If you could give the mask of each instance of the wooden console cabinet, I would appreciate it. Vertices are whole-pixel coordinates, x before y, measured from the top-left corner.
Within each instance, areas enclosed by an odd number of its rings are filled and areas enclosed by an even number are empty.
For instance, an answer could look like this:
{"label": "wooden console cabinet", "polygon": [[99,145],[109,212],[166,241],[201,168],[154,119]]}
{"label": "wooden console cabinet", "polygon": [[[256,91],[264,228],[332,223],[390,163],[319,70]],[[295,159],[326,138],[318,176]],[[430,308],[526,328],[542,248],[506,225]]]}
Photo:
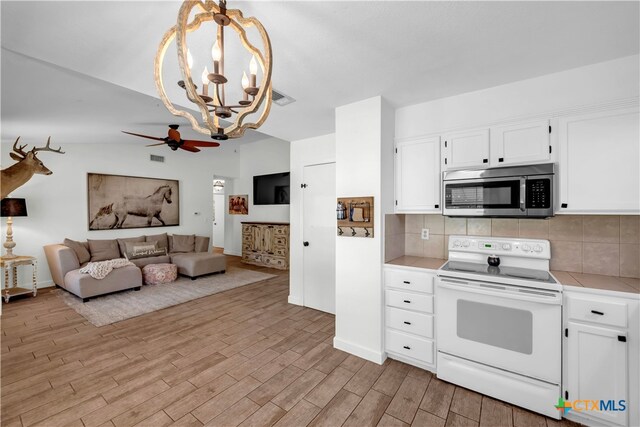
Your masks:
{"label": "wooden console cabinet", "polygon": [[242,222],[242,262],[255,265],[284,270],[289,270],[289,223],[261,222]]}

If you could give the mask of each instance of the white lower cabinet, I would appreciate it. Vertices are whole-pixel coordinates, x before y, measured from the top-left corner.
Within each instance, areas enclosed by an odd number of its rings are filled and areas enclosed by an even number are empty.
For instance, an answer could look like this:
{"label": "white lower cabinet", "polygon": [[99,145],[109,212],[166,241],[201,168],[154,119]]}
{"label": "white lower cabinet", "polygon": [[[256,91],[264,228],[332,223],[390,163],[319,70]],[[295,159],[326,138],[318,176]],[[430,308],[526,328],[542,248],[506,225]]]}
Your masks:
{"label": "white lower cabinet", "polygon": [[601,295],[566,291],[564,311],[565,319],[563,364],[564,368],[563,392],[565,401],[571,402],[574,406],[571,410],[565,413],[565,417],[590,425],[634,426],[638,425],[638,413],[640,401],[638,397],[639,378],[638,367],[638,300]]}
{"label": "white lower cabinet", "polygon": [[397,266],[385,266],[384,272],[385,282],[385,350],[389,357],[427,370],[434,371],[436,366],[435,355],[436,346],[435,337],[435,325],[433,285],[436,271]]}

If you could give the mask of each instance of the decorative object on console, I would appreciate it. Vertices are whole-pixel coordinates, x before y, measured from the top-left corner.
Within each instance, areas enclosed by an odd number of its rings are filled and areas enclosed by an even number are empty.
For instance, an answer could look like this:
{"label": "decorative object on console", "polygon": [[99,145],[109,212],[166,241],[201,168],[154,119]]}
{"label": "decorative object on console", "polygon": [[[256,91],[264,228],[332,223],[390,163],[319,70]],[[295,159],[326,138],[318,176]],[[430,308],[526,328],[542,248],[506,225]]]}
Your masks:
{"label": "decorative object on console", "polygon": [[1,217],[7,217],[7,223],[6,240],[3,245],[5,248],[6,252],[3,258],[6,259],[11,259],[17,257],[13,253],[13,248],[17,245],[13,240],[13,232],[12,227],[13,221],[13,217],[23,217],[27,216],[26,202],[24,198],[5,198],[0,201]]}
{"label": "decorative object on console", "polygon": [[166,144],[174,151],[175,151],[179,148],[186,151],[193,152],[198,152],[201,150],[197,147],[218,147],[220,144],[216,142],[212,142],[195,140],[183,140],[179,132],[178,131],[179,125],[173,124],[169,126],[168,136],[163,138],[123,131],[123,133],[136,136],[164,142],[147,145],[147,147],[156,146]]}
{"label": "decorative object on console", "polygon": [[50,148],[50,141],[51,137],[49,137],[45,147],[35,147],[29,152],[24,151],[26,144],[18,147],[17,145],[20,138],[19,136],[13,144],[13,150],[10,154],[10,157],[19,163],[17,163],[1,171],[0,182],[0,199],[6,198],[10,193],[30,180],[34,174],[51,175],[52,171],[47,168],[37,157],[37,152],[42,151],[48,151],[63,154],[61,147],[56,150]]}
{"label": "decorative object on console", "polygon": [[228,211],[230,215],[248,215],[248,195],[233,195],[229,196],[229,211]]}
{"label": "decorative object on console", "polygon": [[[210,134],[213,139],[224,140],[242,136],[247,128],[256,129],[262,125],[269,113],[272,99],[271,77],[272,71],[272,55],[269,37],[261,23],[255,17],[245,18],[240,10],[227,10],[225,0],[220,0],[219,5],[210,0],[202,2],[184,1],[180,9],[176,25],[166,32],[157,51],[154,66],[154,78],[159,95],[168,110],[173,114],[188,119],[194,129],[205,134]],[[228,101],[225,92],[231,89],[225,85],[228,80],[225,75],[225,27],[230,27],[235,31],[248,54],[249,64],[249,78],[245,72],[233,87],[237,89],[240,98],[240,82],[242,86],[242,99],[236,102]],[[201,75],[202,89],[199,94],[191,76],[193,58],[187,46],[187,34],[198,30],[203,22],[213,21],[218,26],[211,51],[213,72],[204,67]],[[168,97],[165,90],[163,79],[163,64],[166,51],[174,38],[177,49],[179,67],[182,78],[177,84],[186,91],[186,97],[201,110],[203,125],[187,110],[178,110]],[[246,29],[256,29],[262,43],[262,50],[250,42]],[[244,123],[244,119],[262,109],[256,121]],[[257,80],[259,64],[262,76],[259,86]],[[198,9],[190,23],[189,18],[194,8]],[[209,94],[209,83],[214,83],[213,92]],[[223,120],[232,122],[226,126]]]}
{"label": "decorative object on console", "polygon": [[242,222],[242,262],[250,264],[285,270],[289,268],[289,223],[263,222]]}
{"label": "decorative object on console", "polygon": [[179,216],[179,184],[178,180],[88,173],[88,208],[89,230],[100,230],[116,228],[141,228],[180,225]]}
{"label": "decorative object on console", "polygon": [[349,237],[361,237],[374,238],[374,217],[373,213],[374,201],[374,197],[355,197],[353,198],[338,198],[337,209],[337,235]]}

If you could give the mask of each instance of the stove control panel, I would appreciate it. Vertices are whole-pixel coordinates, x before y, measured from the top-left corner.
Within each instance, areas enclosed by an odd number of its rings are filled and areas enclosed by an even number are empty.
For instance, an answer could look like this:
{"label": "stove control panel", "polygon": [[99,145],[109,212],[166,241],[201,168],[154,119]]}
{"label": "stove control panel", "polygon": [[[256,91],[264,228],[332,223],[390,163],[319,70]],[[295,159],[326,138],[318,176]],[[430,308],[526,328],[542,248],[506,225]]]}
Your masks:
{"label": "stove control panel", "polygon": [[449,239],[449,251],[465,252],[470,253],[493,255],[510,255],[522,257],[550,259],[550,243],[546,240],[520,239],[500,238],[473,236],[455,236],[451,235]]}

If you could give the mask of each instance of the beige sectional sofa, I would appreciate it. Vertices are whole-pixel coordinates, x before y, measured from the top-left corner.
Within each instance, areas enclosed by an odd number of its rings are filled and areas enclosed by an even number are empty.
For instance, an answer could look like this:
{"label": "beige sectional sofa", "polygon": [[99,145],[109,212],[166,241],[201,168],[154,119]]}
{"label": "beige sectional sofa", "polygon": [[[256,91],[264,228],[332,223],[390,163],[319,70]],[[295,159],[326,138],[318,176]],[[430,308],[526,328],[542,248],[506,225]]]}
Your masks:
{"label": "beige sectional sofa", "polygon": [[[200,276],[215,273],[224,273],[226,269],[226,256],[209,252],[209,237],[195,236],[193,247],[188,247],[175,245],[171,235],[162,234],[153,236],[143,236],[132,238],[104,240],[90,240],[86,242],[76,242],[65,240],[65,244],[55,244],[43,246],[54,283],[81,298],[86,302],[89,298],[127,289],[139,290],[143,283],[142,279],[141,268],[149,264],[173,263],[178,267],[178,273],[194,280]],[[145,257],[129,260],[136,265],[113,269],[104,279],[95,279],[88,274],[80,273],[79,269],[91,261],[98,261],[120,257],[125,257],[126,242],[158,242],[158,247],[167,249],[166,255]],[[118,250],[115,249],[114,240],[117,244]],[[178,236],[182,238],[189,236]]]}

